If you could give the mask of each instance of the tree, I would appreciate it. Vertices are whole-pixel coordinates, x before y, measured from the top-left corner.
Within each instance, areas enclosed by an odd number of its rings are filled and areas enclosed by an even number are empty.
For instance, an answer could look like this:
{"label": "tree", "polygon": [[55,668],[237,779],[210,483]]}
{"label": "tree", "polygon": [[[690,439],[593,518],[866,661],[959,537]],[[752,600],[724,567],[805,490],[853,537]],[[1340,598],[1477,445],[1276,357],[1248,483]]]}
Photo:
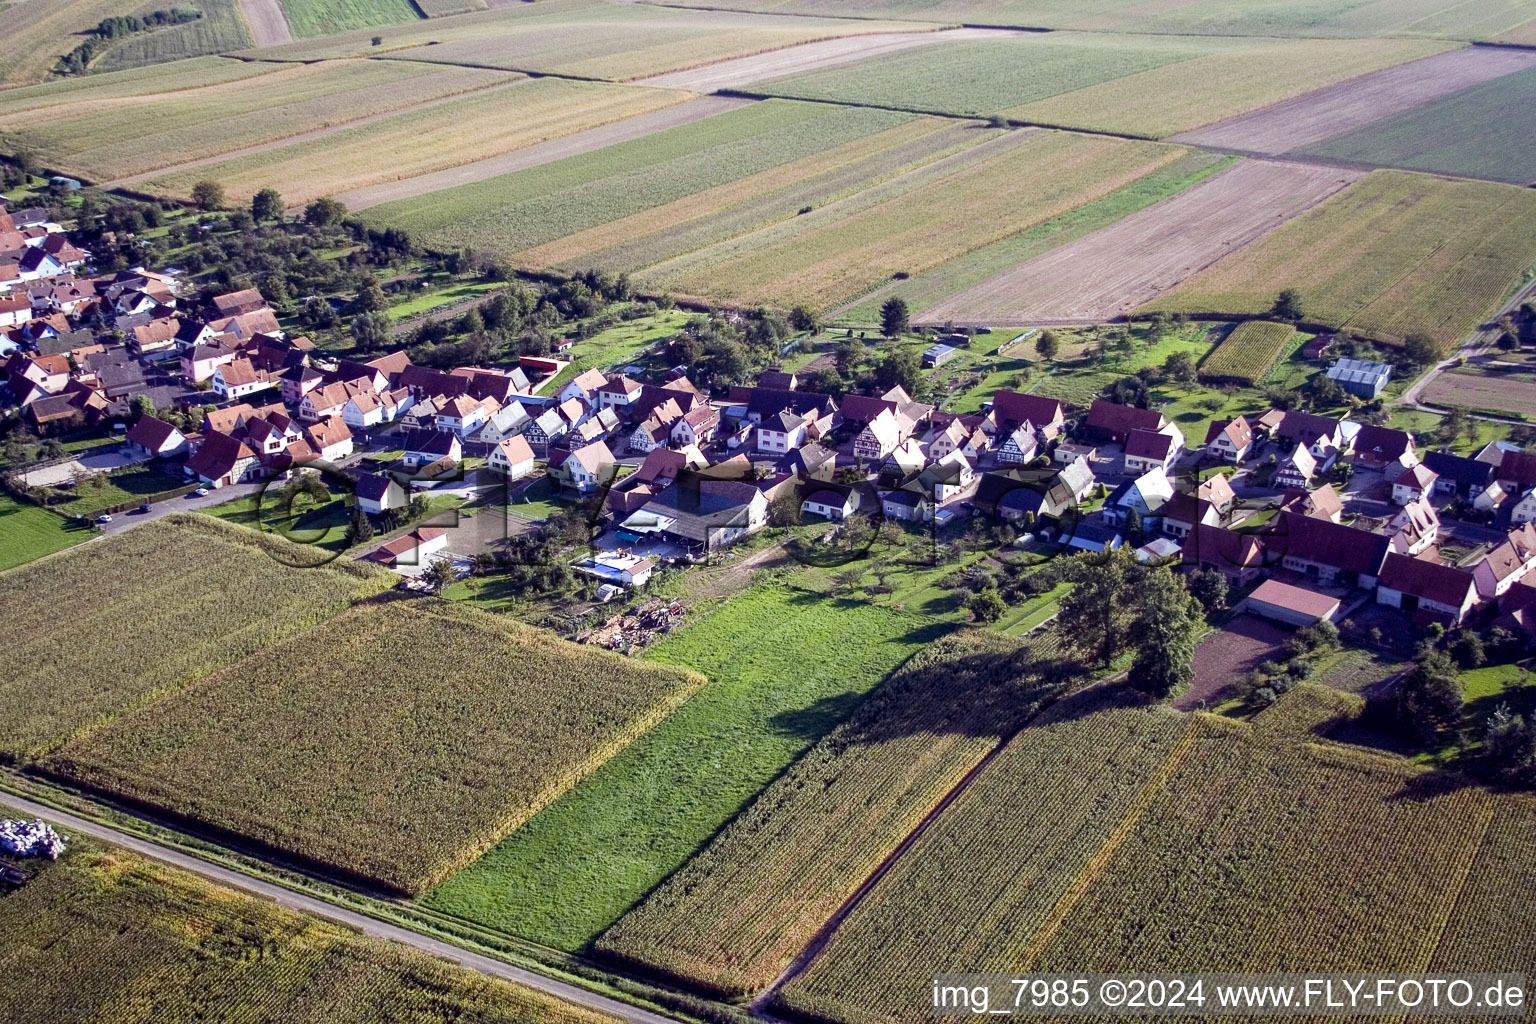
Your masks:
{"label": "tree", "polygon": [[1049,361],[1054,360],[1059,350],[1059,339],[1053,331],[1047,330],[1042,330],[1035,344],[1036,353],[1044,360]]}
{"label": "tree", "polygon": [[313,201],[305,207],[304,218],[305,222],[311,226],[322,227],[338,224],[345,217],[347,210],[344,204],[332,198],[327,197]]}
{"label": "tree", "polygon": [[1271,311],[1272,315],[1277,319],[1289,321],[1298,321],[1304,318],[1299,292],[1293,288],[1286,288],[1279,293]]}
{"label": "tree", "polygon": [[1200,616],[1199,604],[1189,593],[1182,579],[1167,566],[1150,571],[1134,595],[1137,607],[1132,633],[1137,643],[1136,655],[1128,677],[1130,684],[1137,689],[1158,697],[1165,697],[1184,687],[1193,676],[1192,664]]}
{"label": "tree", "polygon": [[365,350],[375,350],[384,347],[390,340],[392,327],[392,323],[387,313],[380,311],[370,311],[357,316],[351,323],[351,333],[358,346]]}
{"label": "tree", "polygon": [[376,278],[371,276],[358,292],[351,305],[352,312],[362,313],[385,310],[388,305],[388,300],[381,286]]}
{"label": "tree", "polygon": [[1136,507],[1132,506],[1126,510],[1124,535],[1127,543],[1132,546],[1139,547],[1145,542],[1145,529],[1142,515]]}
{"label": "tree", "polygon": [[1407,336],[1403,343],[1403,353],[1417,366],[1425,366],[1434,362],[1440,354],[1440,348],[1433,338],[1423,333],[1415,333]]}
{"label": "tree", "polygon": [[1450,444],[1459,438],[1466,430],[1471,420],[1469,415],[1464,408],[1453,406],[1436,427],[1434,432],[1437,440],[1443,444]]}
{"label": "tree", "polygon": [[1196,381],[1197,369],[1193,356],[1187,352],[1175,352],[1166,358],[1163,365],[1163,373],[1168,380],[1175,383],[1187,385]]}
{"label": "tree", "polygon": [[222,186],[216,182],[204,180],[193,185],[191,192],[191,197],[195,205],[205,211],[215,210],[223,206],[225,201],[225,194]]}
{"label": "tree", "polygon": [[927,382],[923,375],[920,359],[916,351],[910,347],[890,350],[876,368],[875,379],[882,394],[893,387],[900,386],[915,400],[926,398]]}
{"label": "tree", "polygon": [[1497,345],[1500,350],[1507,351],[1511,351],[1517,349],[1519,345],[1518,337],[1513,333],[1509,331],[1502,331],[1497,341]]}
{"label": "tree", "polygon": [[906,332],[909,326],[909,311],[907,303],[899,297],[893,296],[885,301],[881,308],[881,321],[882,333],[889,338],[894,338]]}
{"label": "tree", "polygon": [[269,221],[280,221],[283,215],[284,207],[282,197],[277,190],[270,188],[263,188],[254,194],[251,203],[251,216],[255,222]]}
{"label": "tree", "polygon": [[451,560],[447,556],[437,555],[421,573],[420,578],[430,588],[433,593],[439,593],[458,578]]}
{"label": "tree", "polygon": [[1512,713],[1507,705],[1501,705],[1490,717],[1485,727],[1482,749],[1482,753],[1487,772],[1498,780],[1515,785],[1530,785],[1536,781],[1536,729],[1524,716]]}
{"label": "tree", "polygon": [[1128,547],[1098,553],[1079,555],[1070,559],[1064,571],[1064,580],[1076,584],[1062,599],[1057,622],[1062,635],[1071,638],[1074,645],[1097,664],[1106,664],[1125,647],[1128,623],[1128,601],[1141,571]]}
{"label": "tree", "polygon": [[964,605],[972,614],[974,621],[990,623],[999,619],[1007,607],[996,586],[988,586],[967,597]]}
{"label": "tree", "polygon": [[347,533],[347,543],[349,547],[367,542],[374,534],[373,526],[366,513],[361,508],[355,507],[350,512]]}
{"label": "tree", "polygon": [[1230,589],[1228,581],[1224,573],[1213,567],[1206,567],[1197,570],[1190,575],[1188,585],[1191,594],[1202,606],[1209,615],[1226,609]]}
{"label": "tree", "polygon": [[1431,650],[1424,653],[1398,686],[1395,696],[1395,721],[1400,730],[1424,743],[1431,742],[1444,732],[1459,724],[1463,708],[1463,693],[1458,671],[1450,656],[1444,651]]}
{"label": "tree", "polygon": [[788,319],[790,325],[795,331],[815,333],[821,329],[820,319],[815,314],[803,306],[796,306],[790,311]]}

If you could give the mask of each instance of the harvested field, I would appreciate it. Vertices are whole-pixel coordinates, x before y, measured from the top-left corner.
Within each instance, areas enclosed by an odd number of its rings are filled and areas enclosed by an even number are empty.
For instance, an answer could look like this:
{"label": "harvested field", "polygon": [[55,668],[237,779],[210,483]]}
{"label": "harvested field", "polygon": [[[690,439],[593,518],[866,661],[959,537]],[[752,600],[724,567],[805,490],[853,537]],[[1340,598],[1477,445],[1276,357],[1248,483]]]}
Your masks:
{"label": "harvested field", "polygon": [[[280,907],[270,900],[224,887],[128,851],[77,838],[59,861],[38,865],[29,883],[0,901],[0,961],[7,970],[6,1019],[12,1024],[59,1024],[90,1021],[149,1021],[166,1024],[259,1019],[337,1024],[418,1024],[426,1019],[464,1024],[618,1024],[617,1019],[567,1003],[542,992],[487,977],[396,943],[364,937],[351,929]],[[16,817],[0,804],[0,816]]]}
{"label": "harvested field", "polygon": [[893,53],[942,43],[949,44],[964,40],[1004,36],[1008,33],[969,29],[942,31],[926,30],[913,32],[851,36],[806,43],[778,50],[716,62],[689,69],[638,79],[635,84],[706,92],[740,88],[769,79],[852,63],[868,66],[863,62]]}
{"label": "harvested field", "polygon": [[399,182],[477,161],[488,161],[538,144],[646,114],[687,99],[685,93],[547,78],[517,81],[332,129],[321,129],[300,140],[263,146],[234,156],[171,169],[138,180],[139,189],[188,199],[197,181],[219,181],[232,201],[244,202],[263,187],[275,187],[291,207],[319,198]]}
{"label": "harvested field", "polygon": [[1385,118],[1300,149],[1307,154],[1336,159],[1529,184],[1536,176],[1536,52],[1522,50],[1532,61],[1527,70],[1515,72],[1397,115]]}
{"label": "harvested field", "polygon": [[0,4],[0,37],[6,41],[0,56],[0,88],[29,85],[46,79],[60,57],[74,49],[84,38],[79,34],[93,27],[106,17],[130,15],[143,9],[142,0],[62,0],[40,3],[26,1]]}
{"label": "harvested field", "polygon": [[488,9],[488,4],[483,0],[415,0],[416,4],[428,18],[433,18],[484,10]]}
{"label": "harvested field", "polygon": [[599,150],[618,143],[641,139],[656,133],[749,105],[755,101],[728,97],[706,96],[666,106],[658,110],[525,147],[503,155],[475,161],[439,171],[345,192],[337,196],[349,209],[355,211],[484,180]]}
{"label": "harvested field", "polygon": [[1529,374],[1497,373],[1468,367],[1455,369],[1439,374],[1426,385],[1420,396],[1427,403],[1495,413],[1523,419],[1529,417],[1536,408],[1536,379]]}
{"label": "harvested field", "polygon": [[161,27],[123,39],[117,42],[91,64],[92,75],[231,51],[251,45],[251,38],[240,12],[238,0],[195,0],[194,7],[202,12],[203,18],[181,24]]}
{"label": "harvested field", "polygon": [[1293,326],[1287,323],[1255,320],[1238,324],[1198,368],[1201,381],[1227,381],[1255,385],[1267,375],[1272,365],[1284,350],[1296,332]]}
{"label": "harvested field", "polygon": [[1047,34],[997,33],[967,41],[955,34],[953,44],[905,51],[839,68],[815,71],[766,83],[757,90],[786,97],[829,100],[967,116],[1000,115],[1029,123],[1159,137],[1271,103],[1321,86],[1443,50],[1448,44],[1427,41],[1239,40],[1204,37],[1060,32]]}
{"label": "harvested field", "polygon": [[281,0],[284,13],[293,36],[299,38],[322,37],[357,29],[371,28],[419,20],[420,15],[412,0]]}
{"label": "harvested field", "polygon": [[1233,117],[1295,96],[1443,51],[1448,44],[1425,40],[1289,40],[1253,39],[1215,48],[1210,53],[1004,110],[1004,115],[1018,120],[1163,138],[1218,120]]}
{"label": "harvested field", "polygon": [[1013,236],[974,251],[902,281],[894,281],[867,292],[854,303],[833,311],[839,325],[872,326],[879,323],[879,307],[888,296],[900,296],[912,310],[924,310],[945,298],[981,283],[995,274],[998,267],[1016,266],[1056,247],[1070,243],[1189,188],[1226,168],[1238,158],[1196,150],[1160,169],[1105,196]]}
{"label": "harvested field", "polygon": [[806,207],[819,207],[977,144],[979,134],[975,126],[937,118],[910,119],[896,126],[711,189],[538,246],[521,254],[530,264],[629,271],[741,235],[763,225],[800,216]]}
{"label": "harvested field", "polygon": [[256,840],[305,861],[313,861],[403,892],[419,893],[462,867],[654,724],[705,681],[694,673],[637,662],[576,645],[506,619],[450,604],[402,599],[357,608],[269,651],[265,651],[55,751],[45,768],[80,783]]}
{"label": "harvested field", "polygon": [[1011,132],[808,213],[650,267],[636,276],[644,285],[721,301],[826,309],[900,273],[915,274],[1032,227],[1106,195],[1178,159],[1186,151],[1157,144],[1055,132],[1026,130]]}
{"label": "harvested field", "polygon": [[1305,165],[1248,160],[1164,201],[1087,236],[996,275],[921,312],[920,323],[942,323],[949,320],[1011,326],[1039,323],[1096,322],[1122,315],[1180,285],[1184,281],[1337,192],[1358,176],[1350,172]]}
{"label": "harvested field", "polygon": [[291,42],[293,37],[280,0],[240,0],[242,13],[249,28],[253,46],[262,47]]}
{"label": "harvested field", "polygon": [[646,659],[701,670],[710,680],[689,702],[425,899],[430,907],[558,948],[577,950],[598,935],[677,869],[798,757],[842,721],[891,669],[948,629],[925,618],[872,603],[835,608],[822,593],[766,583],[750,589],[703,616],[689,616],[687,624],[650,649]]}
{"label": "harvested field", "polygon": [[1292,632],[1279,625],[1253,615],[1242,615],[1234,618],[1221,629],[1205,637],[1196,647],[1193,664],[1194,678],[1189,688],[1172,703],[1180,711],[1200,710],[1219,703],[1222,694],[1231,684],[1266,660],[1275,660],[1281,645]]}
{"label": "harvested field", "polygon": [[1451,180],[1399,171],[1375,171],[1304,214],[1210,267],[1143,309],[1191,313],[1210,312],[1262,314],[1271,308],[1280,289],[1298,290],[1304,318],[1392,344],[1413,333],[1424,333],[1448,350],[1498,307],[1536,260],[1536,192],[1505,185]]}
{"label": "harvested field", "polygon": [[1298,97],[1251,114],[1174,137],[1177,141],[1247,152],[1277,154],[1301,148],[1501,76],[1536,67],[1536,52],[1471,46],[1385,70]]}
{"label": "harvested field", "polygon": [[[1094,691],[1059,703],[1012,741],[854,910],[820,955],[780,993],[779,1006],[853,1024],[929,1020],[926,981],[942,971],[1057,972],[1368,970],[1420,971],[1431,958],[1488,834],[1489,822],[1509,801],[1453,778],[1440,780],[1401,760],[1319,741],[1312,730],[1341,713],[1350,698],[1302,685],[1250,725],[1203,714],[1181,720],[1166,708],[1118,705]],[[1500,963],[1530,949],[1526,930],[1508,916],[1493,932],[1478,935],[1485,964]],[[1530,871],[1528,842],[1508,842],[1512,831],[1498,841],[1514,867],[1495,884],[1508,884]]]}
{"label": "harvested field", "polygon": [[741,995],[769,985],[841,904],[984,756],[1055,694],[1063,676],[1049,652],[1039,657],[1019,642],[987,633],[967,633],[932,644],[895,672],[850,719],[797,761],[712,843],[598,940],[598,950],[723,994]]}
{"label": "harvested field", "polygon": [[374,207],[363,215],[370,225],[401,227],[428,246],[445,250],[474,245],[514,259],[523,250],[772,168],[910,120],[909,114],[785,101],[764,101],[518,172]]}
{"label": "harvested field", "polygon": [[[507,82],[512,78],[505,72],[468,69],[437,69],[428,65],[373,61],[340,61],[309,65],[282,65],[266,74],[166,94],[151,77],[141,80],[144,90],[136,95],[75,100],[69,93],[59,105],[0,115],[0,129],[13,144],[27,146],[44,164],[100,182],[139,174]],[[119,130],[126,117],[131,117],[138,130],[129,134]]]}
{"label": "harvested field", "polygon": [[[842,36],[907,32],[928,27],[901,22],[763,16],[728,12],[694,11],[645,4],[578,2],[523,5],[338,36],[261,51],[261,56],[303,60],[343,56],[384,55],[406,59],[568,75],[577,77],[622,81]],[[371,45],[374,33],[384,37],[380,47]]]}
{"label": "harvested field", "polygon": [[681,6],[781,13],[891,18],[1028,27],[1177,34],[1198,33],[1222,36],[1287,36],[1366,37],[1377,35],[1419,35],[1461,39],[1490,39],[1512,31],[1511,41],[1532,37],[1529,28],[1516,28],[1536,15],[1536,4],[1528,0],[1474,0],[1448,5],[1417,0],[1329,0],[1323,3],[1298,3],[1293,0],[1108,0],[669,0]]}
{"label": "harvested field", "polygon": [[294,552],[294,546],[269,535],[232,527],[205,516],[170,516],[7,575],[0,596],[0,639],[15,660],[0,682],[0,758],[33,759],[75,736],[250,653],[281,642],[356,601],[388,589],[395,581],[387,574],[344,559],[318,569],[297,569],[279,562],[267,552]]}

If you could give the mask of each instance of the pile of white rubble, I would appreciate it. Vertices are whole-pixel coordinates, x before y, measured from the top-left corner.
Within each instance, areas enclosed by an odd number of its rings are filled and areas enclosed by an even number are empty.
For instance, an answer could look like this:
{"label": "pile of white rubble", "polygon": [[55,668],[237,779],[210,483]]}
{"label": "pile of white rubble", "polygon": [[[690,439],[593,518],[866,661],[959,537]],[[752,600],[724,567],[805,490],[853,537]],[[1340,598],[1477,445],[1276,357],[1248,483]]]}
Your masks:
{"label": "pile of white rubble", "polygon": [[65,850],[64,840],[52,828],[41,820],[27,821],[6,820],[0,820],[0,850],[22,857],[46,856],[50,859],[57,859]]}

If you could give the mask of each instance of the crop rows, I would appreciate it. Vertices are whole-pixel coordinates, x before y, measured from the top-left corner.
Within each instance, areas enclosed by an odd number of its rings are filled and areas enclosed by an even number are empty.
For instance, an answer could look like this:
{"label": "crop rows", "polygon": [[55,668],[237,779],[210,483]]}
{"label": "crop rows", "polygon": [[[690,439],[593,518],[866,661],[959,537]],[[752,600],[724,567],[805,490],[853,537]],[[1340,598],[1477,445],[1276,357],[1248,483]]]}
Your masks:
{"label": "crop rows", "polygon": [[78,35],[93,27],[105,17],[128,15],[144,9],[141,0],[59,0],[49,3],[0,3],[0,37],[6,41],[0,56],[0,88],[27,85],[43,81],[52,70],[58,58],[78,45],[82,37]]}
{"label": "crop rows", "polygon": [[854,1024],[927,1019],[925,978],[948,971],[1015,971],[1032,938],[1047,927],[1117,828],[1146,798],[1142,792],[1149,777],[1176,755],[1188,720],[1166,709],[1141,707],[1117,688],[1099,687],[1060,701],[1011,741],[964,793],[908,851],[851,914],[806,972],[793,979],[777,996],[782,1007],[797,1013]]}
{"label": "crop rows", "polygon": [[54,753],[44,767],[78,782],[249,837],[292,855],[415,894],[448,876],[547,804],[684,700],[704,679],[692,673],[630,661],[482,613],[445,604],[390,600],[356,609],[104,727]]}
{"label": "crop rows", "polygon": [[819,593],[764,582],[673,633],[649,652],[650,659],[700,670],[710,681],[687,703],[426,899],[431,907],[552,946],[576,950],[594,938],[678,868],[789,765],[852,712],[862,697],[899,663],[948,629],[921,617],[870,603],[832,608]]}
{"label": "crop rows", "polygon": [[1176,147],[1054,132],[1012,132],[812,212],[648,268],[636,277],[647,286],[737,303],[824,308],[899,274],[914,274],[1027,229],[1108,194],[1178,159],[1185,151]]}
{"label": "crop rows", "polygon": [[1301,4],[1262,0],[1217,0],[1193,3],[1181,0],[1148,3],[1137,0],[677,0],[683,6],[792,14],[814,14],[1008,25],[1029,28],[1076,29],[1170,34],[1197,33],[1224,36],[1316,36],[1333,38],[1384,35],[1415,35],[1462,39],[1492,39],[1508,31],[1510,41],[1529,41],[1533,35],[1527,23],[1536,16],[1536,4],[1529,0],[1471,0],[1433,10],[1413,0],[1336,0],[1323,4]]}
{"label": "crop rows", "polygon": [[8,653],[9,668],[0,678],[0,758],[30,759],[167,691],[257,651],[276,645],[357,600],[390,588],[390,575],[350,561],[337,561],[322,569],[295,569],[268,555],[293,551],[286,541],[226,525],[204,516],[173,516],[7,574],[0,592],[0,642]]}
{"label": "crop rows", "polygon": [[1201,364],[1199,370],[1200,379],[1238,381],[1252,385],[1264,377],[1292,337],[1295,332],[1291,324],[1254,320],[1238,324]]}
{"label": "crop rows", "polygon": [[923,982],[943,971],[1065,972],[1359,971],[1504,970],[1528,962],[1532,947],[1522,922],[1536,857],[1528,832],[1536,807],[1529,799],[1499,796],[1362,749],[1316,742],[1316,727],[1359,710],[1356,699],[1301,686],[1250,725],[1203,714],[1178,722],[1165,709],[1114,704],[1104,686],[1060,702],[1016,738],[859,904],[820,955],[778,997],[787,1010],[850,1023],[929,1020]]}
{"label": "crop rows", "polygon": [[1353,77],[1446,50],[1452,44],[1423,40],[1242,40],[1205,37],[1061,32],[936,45],[776,80],[753,89],[784,97],[826,100],[970,116],[1000,115],[1024,122],[1158,138],[1246,112]]}
{"label": "crop rows", "polygon": [[[74,104],[77,112],[109,108],[125,100],[132,103],[143,102],[140,97],[162,93],[174,93],[273,73],[281,66],[201,56],[163,66],[140,68],[54,80],[43,84],[0,90],[0,120],[8,126],[25,122],[17,116],[30,110]],[[57,113],[41,114],[43,119],[58,117]]]}
{"label": "crop rows", "polygon": [[591,152],[469,184],[370,208],[362,216],[370,224],[401,227],[426,244],[446,251],[470,244],[509,256],[563,236],[639,213],[909,121],[912,115],[787,101],[769,101],[750,105]]}
{"label": "crop rows", "polygon": [[363,937],[346,929],[213,884],[131,853],[82,842],[61,860],[44,866],[29,883],[0,901],[0,962],[6,977],[5,1018],[9,1024],[57,1024],[70,1021],[153,1021],[159,1024],[191,1024],[198,1021],[324,1021],[328,1024],[413,1024],[426,1020],[481,1024],[614,1024],[614,1019],[527,988],[493,980],[402,946]]}
{"label": "crop rows", "polygon": [[1504,185],[1450,180],[1398,171],[1375,171],[1323,203],[1223,259],[1143,309],[1191,313],[1261,314],[1271,309],[1279,290],[1289,287],[1298,290],[1304,318],[1392,343],[1421,332],[1448,349],[1493,311],[1536,260],[1536,193]]}
{"label": "crop rows", "polygon": [[1057,691],[1060,666],[1039,660],[1028,646],[996,635],[973,632],[931,644],[891,676],[850,719],[804,755],[707,848],[598,940],[598,950],[727,995],[744,994],[766,985],[784,969],[815,932],[963,776]]}
{"label": "crop rows", "polygon": [[251,40],[237,0],[196,0],[195,6],[204,16],[193,21],[159,28],[118,41],[90,65],[93,74],[140,67],[236,50],[251,45]]}
{"label": "crop rows", "polygon": [[411,0],[282,0],[283,10],[293,35],[298,38],[319,37],[359,29],[418,21],[420,16]]}
{"label": "crop rows", "polygon": [[252,154],[157,175],[137,184],[138,188],[185,198],[198,181],[217,180],[234,201],[243,201],[264,187],[275,187],[292,206],[327,195],[424,174],[519,149],[676,103],[687,95],[660,89],[643,89],[549,78],[534,80],[518,79],[508,86],[485,89],[444,103],[422,106]]}
{"label": "crop rows", "polygon": [[[16,144],[30,147],[42,162],[99,180],[130,176],[375,115],[509,81],[507,73],[379,61],[286,65],[271,73],[167,93],[153,75],[134,79],[143,91],[111,101],[75,103],[76,93],[63,91],[59,105],[0,115],[0,127]],[[135,125],[133,132],[122,131],[126,119]]]}

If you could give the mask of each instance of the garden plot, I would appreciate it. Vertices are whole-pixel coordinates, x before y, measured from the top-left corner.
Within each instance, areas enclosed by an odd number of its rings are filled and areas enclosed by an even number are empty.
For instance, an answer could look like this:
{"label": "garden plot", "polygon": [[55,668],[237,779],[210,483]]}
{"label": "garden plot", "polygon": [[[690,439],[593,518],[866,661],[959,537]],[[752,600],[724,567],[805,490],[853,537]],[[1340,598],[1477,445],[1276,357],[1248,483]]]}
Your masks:
{"label": "garden plot", "polygon": [[925,324],[941,324],[949,320],[1009,326],[1056,323],[1096,322],[1120,316],[1157,297],[1340,190],[1359,175],[1352,172],[1297,164],[1249,160],[1125,219],[998,274],[923,311],[916,321]]}

